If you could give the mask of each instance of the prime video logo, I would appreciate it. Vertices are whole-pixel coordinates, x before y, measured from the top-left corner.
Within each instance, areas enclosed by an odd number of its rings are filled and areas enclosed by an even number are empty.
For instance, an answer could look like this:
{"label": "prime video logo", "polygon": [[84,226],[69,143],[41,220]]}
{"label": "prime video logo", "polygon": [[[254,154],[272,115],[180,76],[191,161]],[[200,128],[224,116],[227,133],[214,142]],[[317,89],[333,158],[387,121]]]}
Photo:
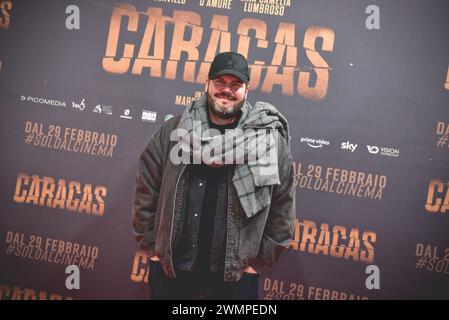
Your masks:
{"label": "prime video logo", "polygon": [[317,148],[321,148],[324,146],[329,146],[330,144],[330,142],[324,139],[317,139],[306,137],[301,137],[300,140],[301,143],[306,143],[309,147],[317,149]]}

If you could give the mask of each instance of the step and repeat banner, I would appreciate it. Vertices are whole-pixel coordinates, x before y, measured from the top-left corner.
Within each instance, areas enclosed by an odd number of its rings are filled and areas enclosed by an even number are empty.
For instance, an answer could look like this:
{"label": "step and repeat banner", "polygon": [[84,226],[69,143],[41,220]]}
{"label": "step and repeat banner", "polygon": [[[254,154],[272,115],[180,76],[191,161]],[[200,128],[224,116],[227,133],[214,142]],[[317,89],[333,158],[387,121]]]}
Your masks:
{"label": "step and repeat banner", "polygon": [[0,299],[148,299],[149,259],[138,250],[131,229],[133,192],[138,156],[152,134],[169,118],[180,113],[203,93],[206,76],[214,56],[221,51],[238,51],[247,57],[251,73],[249,102],[266,101],[277,107],[290,122],[296,181],[296,226],[293,240],[278,264],[260,277],[260,298],[269,300],[332,299],[449,299],[449,2],[445,0],[360,1],[352,0],[195,0],[53,1],[0,0],[0,148],[1,152],[0,215]]}

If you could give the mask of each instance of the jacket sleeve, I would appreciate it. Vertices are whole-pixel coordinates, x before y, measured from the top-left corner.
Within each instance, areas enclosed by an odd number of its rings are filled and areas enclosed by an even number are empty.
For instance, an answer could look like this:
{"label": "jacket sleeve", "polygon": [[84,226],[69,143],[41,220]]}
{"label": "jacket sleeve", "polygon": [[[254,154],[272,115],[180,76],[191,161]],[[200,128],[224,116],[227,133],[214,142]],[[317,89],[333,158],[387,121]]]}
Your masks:
{"label": "jacket sleeve", "polygon": [[281,185],[274,185],[269,213],[259,248],[257,256],[250,264],[256,271],[260,273],[264,267],[273,265],[279,258],[282,252],[286,250],[294,236],[294,230],[296,214],[295,198],[294,173],[293,161],[291,153],[285,139],[281,139],[281,148],[279,166],[279,174]]}
{"label": "jacket sleeve", "polygon": [[151,258],[155,253],[154,245],[155,241],[154,227],[156,210],[160,191],[163,167],[162,160],[162,151],[161,138],[162,126],[151,138],[141,153],[138,162],[138,167],[135,182],[133,208],[133,219],[132,223],[133,233],[138,243],[139,248],[147,253]]}

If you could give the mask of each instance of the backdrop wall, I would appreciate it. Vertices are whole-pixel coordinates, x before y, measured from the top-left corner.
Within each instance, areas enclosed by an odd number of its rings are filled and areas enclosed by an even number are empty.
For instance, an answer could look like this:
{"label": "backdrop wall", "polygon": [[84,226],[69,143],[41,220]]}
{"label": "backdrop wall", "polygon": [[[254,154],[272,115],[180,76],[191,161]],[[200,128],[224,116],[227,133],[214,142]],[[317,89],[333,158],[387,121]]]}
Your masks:
{"label": "backdrop wall", "polygon": [[[297,221],[294,240],[279,264],[261,276],[261,299],[342,299],[449,298],[449,26],[447,1],[342,1],[307,0],[275,1],[149,1],[30,1],[0,0],[0,107],[1,111],[0,256],[0,299],[148,299],[148,259],[137,251],[131,228],[133,190],[138,156],[151,135],[169,116],[180,114],[204,89],[204,83],[212,58],[221,51],[235,50],[245,55],[251,65],[250,102],[266,101],[274,105],[289,119],[297,185]],[[66,289],[66,266],[74,264],[80,267],[80,290]],[[374,284],[376,275],[381,289],[368,289],[366,282]]]}

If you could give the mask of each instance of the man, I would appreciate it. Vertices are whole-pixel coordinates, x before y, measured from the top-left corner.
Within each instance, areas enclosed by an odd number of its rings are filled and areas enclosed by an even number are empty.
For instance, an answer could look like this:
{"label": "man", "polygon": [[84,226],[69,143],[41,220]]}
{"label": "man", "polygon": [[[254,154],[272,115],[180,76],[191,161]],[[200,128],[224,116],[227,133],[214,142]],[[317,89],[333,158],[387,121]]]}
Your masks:
{"label": "man", "polygon": [[[225,52],[217,55],[212,63],[205,85],[205,93],[179,116],[167,120],[151,138],[140,156],[135,188],[133,215],[133,231],[140,247],[150,258],[150,293],[152,299],[258,299],[258,279],[263,267],[274,264],[293,236],[295,212],[294,205],[295,194],[292,157],[289,147],[288,122],[273,106],[260,101],[253,106],[247,101],[249,77],[248,66],[245,57],[235,52]],[[215,156],[218,146],[223,147],[222,158]],[[214,156],[207,156],[206,147],[213,151]],[[247,141],[257,142],[248,148]],[[237,155],[229,161],[228,154]],[[258,158],[253,157],[256,148]],[[188,156],[179,158],[180,153]],[[242,131],[247,139],[242,139]]]}

